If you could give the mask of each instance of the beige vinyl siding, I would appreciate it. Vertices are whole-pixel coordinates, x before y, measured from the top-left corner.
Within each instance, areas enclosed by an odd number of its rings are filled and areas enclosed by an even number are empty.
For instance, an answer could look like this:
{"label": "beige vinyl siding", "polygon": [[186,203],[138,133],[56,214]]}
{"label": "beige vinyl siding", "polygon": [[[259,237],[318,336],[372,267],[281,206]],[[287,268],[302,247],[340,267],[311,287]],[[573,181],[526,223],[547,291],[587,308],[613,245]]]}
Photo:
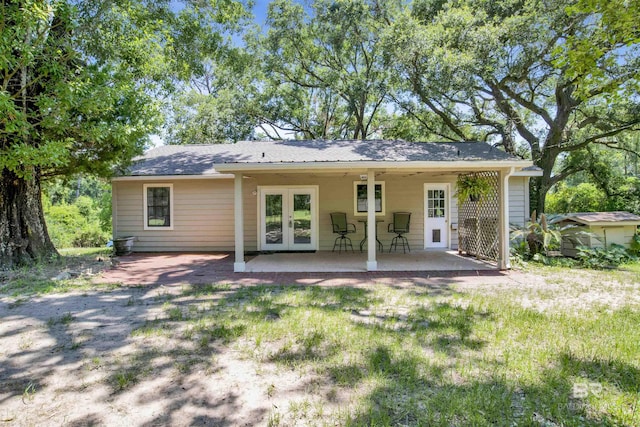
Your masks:
{"label": "beige vinyl siding", "polygon": [[385,239],[381,239],[387,250],[395,234],[387,232],[388,224],[393,221],[393,212],[402,211],[412,212],[410,233],[406,235],[412,249],[422,250],[425,246],[424,232],[425,220],[424,214],[425,204],[425,184],[435,184],[444,183],[449,184],[448,189],[449,216],[447,226],[451,248],[457,248],[457,234],[451,230],[451,224],[457,222],[457,208],[451,194],[455,191],[455,176],[432,176],[428,174],[420,174],[412,176],[404,176],[390,175],[387,180],[387,213],[383,231]]}
{"label": "beige vinyl siding", "polygon": [[160,181],[156,180],[152,183],[173,183],[173,230],[144,230],[143,182],[126,181],[114,182],[114,188],[116,213],[114,217],[114,237],[135,236],[134,250],[141,252],[234,250],[233,199],[233,182],[229,180],[190,180]]}
{"label": "beige vinyl siding", "polygon": [[[136,236],[134,250],[139,252],[190,251],[234,251],[234,183],[232,179],[185,179],[167,180],[155,179],[147,181],[117,181],[113,183],[114,237]],[[318,186],[318,241],[320,250],[331,250],[336,236],[332,231],[330,213],[336,211],[346,212],[348,220],[356,225],[357,233],[349,235],[353,242],[354,250],[358,251],[360,242],[364,236],[364,223],[357,221],[366,217],[354,215],[354,182],[360,182],[359,174],[335,172],[331,174],[295,174],[255,173],[247,174],[243,181],[245,250],[253,251],[257,250],[258,232],[258,186]],[[457,249],[457,231],[451,229],[451,224],[457,224],[458,211],[455,196],[455,175],[432,174],[428,173],[406,174],[378,173],[375,180],[385,182],[385,215],[376,217],[384,221],[377,225],[379,238],[387,252],[394,234],[387,232],[387,228],[393,217],[393,212],[408,211],[412,213],[410,233],[406,234],[412,249],[419,250],[424,248],[424,184],[449,183],[449,240],[451,249]],[[143,183],[173,183],[174,208],[173,230],[143,230]],[[510,181],[511,200],[509,213],[520,221],[524,218],[525,177],[512,177]]]}
{"label": "beige vinyl siding", "polygon": [[424,179],[417,179],[414,177],[407,177],[403,179],[402,176],[389,175],[383,179],[386,187],[386,213],[383,224],[378,224],[380,239],[384,246],[386,252],[389,250],[391,241],[397,234],[388,232],[388,224],[393,223],[393,212],[411,212],[410,227],[410,232],[404,235],[413,249],[423,249],[424,243],[424,217],[423,213],[424,207]]}
{"label": "beige vinyl siding", "polygon": [[509,178],[509,224],[524,226],[529,219],[528,204],[528,177],[514,176]]}

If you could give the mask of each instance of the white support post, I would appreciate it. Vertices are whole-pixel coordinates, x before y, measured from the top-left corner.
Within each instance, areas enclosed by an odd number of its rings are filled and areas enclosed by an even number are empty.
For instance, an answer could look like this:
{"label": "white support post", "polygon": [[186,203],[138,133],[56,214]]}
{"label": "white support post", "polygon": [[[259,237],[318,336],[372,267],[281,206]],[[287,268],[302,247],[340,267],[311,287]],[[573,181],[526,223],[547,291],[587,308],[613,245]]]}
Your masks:
{"label": "white support post", "polygon": [[235,173],[234,186],[234,217],[235,239],[235,253],[234,272],[245,272],[244,246],[244,226],[243,203],[243,173]]}
{"label": "white support post", "polygon": [[498,261],[500,270],[506,270],[510,269],[510,257],[509,234],[509,178],[514,171],[514,167],[509,171],[501,170],[499,177],[500,188],[499,189],[500,210],[499,221],[499,257]]}
{"label": "white support post", "polygon": [[367,170],[367,233],[368,237],[367,242],[368,254],[367,267],[367,271],[377,271],[376,248],[377,243],[375,209],[375,174],[373,170]]}

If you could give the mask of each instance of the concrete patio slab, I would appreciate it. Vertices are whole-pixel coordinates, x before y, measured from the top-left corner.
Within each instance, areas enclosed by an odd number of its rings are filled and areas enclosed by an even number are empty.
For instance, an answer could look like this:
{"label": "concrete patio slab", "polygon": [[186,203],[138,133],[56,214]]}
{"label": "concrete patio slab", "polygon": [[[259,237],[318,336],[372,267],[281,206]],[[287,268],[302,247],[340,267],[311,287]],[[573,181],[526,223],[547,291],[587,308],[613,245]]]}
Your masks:
{"label": "concrete patio slab", "polygon": [[[309,272],[309,256],[317,254],[283,254],[263,255],[253,258],[248,257],[247,265],[262,266],[272,265],[269,272],[255,272],[233,273],[234,253],[139,253],[115,258],[113,267],[96,276],[93,282],[100,283],[119,284],[125,286],[171,285],[223,283],[231,283],[248,286],[260,284],[285,284],[339,286],[367,286],[373,283],[385,284],[392,286],[427,286],[436,289],[442,286],[448,287],[452,283],[486,283],[487,278],[510,281],[514,272],[498,271],[490,264],[479,265],[472,258],[458,257],[456,253],[446,254],[447,263],[439,263],[441,270],[414,270],[364,272],[365,255],[357,253],[353,254],[320,254],[319,260],[325,259],[324,272]],[[404,257],[407,266],[429,256],[435,268],[439,253],[427,253],[421,254],[379,254],[382,259],[379,264],[384,267],[387,258]],[[306,270],[295,272],[274,271],[278,258],[287,258],[286,255],[292,256],[297,265],[306,265]],[[354,259],[362,269],[358,271],[339,271],[339,268],[352,268]],[[455,270],[456,263],[464,261],[467,268]],[[259,263],[251,264],[260,257],[264,257]],[[316,261],[319,266],[324,265]],[[416,269],[421,266],[412,266]]]}
{"label": "concrete patio slab", "polygon": [[[359,252],[335,252],[321,251],[313,253],[295,253],[285,252],[281,253],[261,254],[246,263],[246,272],[342,272],[365,272],[367,255]],[[378,270],[383,272],[420,271],[476,271],[493,270],[497,268],[495,263],[475,259],[458,255],[457,251],[415,251],[408,253],[377,253]]]}

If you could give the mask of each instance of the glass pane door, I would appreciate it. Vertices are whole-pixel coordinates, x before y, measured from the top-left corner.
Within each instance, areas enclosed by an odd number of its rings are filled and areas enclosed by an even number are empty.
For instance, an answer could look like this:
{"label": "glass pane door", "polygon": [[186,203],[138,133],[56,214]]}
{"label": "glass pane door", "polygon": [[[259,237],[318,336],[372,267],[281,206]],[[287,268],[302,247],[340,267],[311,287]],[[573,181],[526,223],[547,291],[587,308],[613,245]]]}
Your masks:
{"label": "glass pane door", "polygon": [[304,187],[297,188],[277,187],[267,187],[260,190],[261,211],[260,216],[260,244],[261,250],[274,250],[278,251],[297,250],[317,250],[317,221],[315,208],[317,189]]}
{"label": "glass pane door", "polygon": [[425,248],[447,248],[449,244],[448,207],[448,186],[445,184],[425,184]]}

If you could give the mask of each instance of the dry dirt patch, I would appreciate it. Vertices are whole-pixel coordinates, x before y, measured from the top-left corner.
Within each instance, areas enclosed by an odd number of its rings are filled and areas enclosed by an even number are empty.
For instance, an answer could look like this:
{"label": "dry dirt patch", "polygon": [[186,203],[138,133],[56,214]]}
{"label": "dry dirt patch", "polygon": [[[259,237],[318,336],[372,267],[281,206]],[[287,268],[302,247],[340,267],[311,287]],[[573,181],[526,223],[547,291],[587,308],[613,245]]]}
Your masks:
{"label": "dry dirt patch", "polygon": [[[131,288],[109,292],[72,293],[38,297],[10,309],[5,297],[0,305],[0,339],[2,343],[0,354],[0,420],[8,425],[83,425],[92,424],[115,425],[253,425],[265,422],[272,408],[285,407],[292,394],[301,385],[298,375],[275,366],[258,365],[229,346],[212,346],[205,351],[200,351],[184,343],[163,339],[162,331],[136,334],[132,332],[166,315],[162,305],[176,289],[152,289]],[[188,305],[194,301],[181,301]]]}

